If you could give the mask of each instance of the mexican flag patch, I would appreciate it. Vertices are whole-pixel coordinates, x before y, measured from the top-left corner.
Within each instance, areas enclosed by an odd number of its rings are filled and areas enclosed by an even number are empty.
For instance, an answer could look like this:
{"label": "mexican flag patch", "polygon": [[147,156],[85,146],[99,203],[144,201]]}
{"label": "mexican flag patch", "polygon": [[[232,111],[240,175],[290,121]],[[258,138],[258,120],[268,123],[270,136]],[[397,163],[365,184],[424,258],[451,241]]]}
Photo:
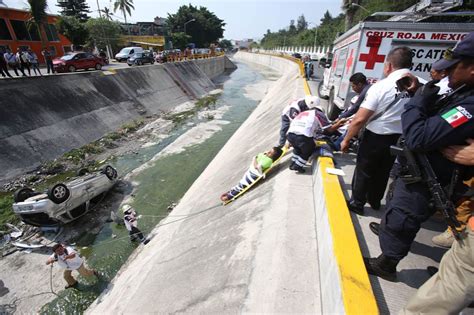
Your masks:
{"label": "mexican flag patch", "polygon": [[442,118],[448,122],[453,128],[455,128],[461,125],[469,120],[469,118],[462,112],[457,108],[452,109],[444,114],[443,113]]}

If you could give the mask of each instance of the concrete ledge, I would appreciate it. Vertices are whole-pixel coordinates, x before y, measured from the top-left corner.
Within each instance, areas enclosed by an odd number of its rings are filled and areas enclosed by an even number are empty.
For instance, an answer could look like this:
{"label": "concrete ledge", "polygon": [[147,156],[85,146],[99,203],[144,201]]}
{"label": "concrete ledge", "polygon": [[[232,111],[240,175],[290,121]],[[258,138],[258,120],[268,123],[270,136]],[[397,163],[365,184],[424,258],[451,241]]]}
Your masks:
{"label": "concrete ledge", "polygon": [[359,245],[350,215],[346,205],[344,196],[337,176],[329,174],[325,169],[334,167],[332,159],[327,157],[320,157],[313,168],[313,188],[316,217],[316,227],[318,243],[321,285],[322,305],[323,313],[372,314],[378,314],[377,304],[372,289],[363,261]]}

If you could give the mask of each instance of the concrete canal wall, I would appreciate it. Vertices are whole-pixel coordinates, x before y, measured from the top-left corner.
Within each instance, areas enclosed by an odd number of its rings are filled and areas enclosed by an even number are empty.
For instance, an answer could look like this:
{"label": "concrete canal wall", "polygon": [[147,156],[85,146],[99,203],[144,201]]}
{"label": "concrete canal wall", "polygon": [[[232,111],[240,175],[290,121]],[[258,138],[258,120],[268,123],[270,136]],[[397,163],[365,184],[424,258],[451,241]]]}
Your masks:
{"label": "concrete canal wall", "polygon": [[0,159],[0,178],[10,177],[37,166],[42,162],[53,159],[72,149],[91,142],[116,129],[123,124],[141,116],[170,111],[178,104],[199,98],[215,88],[211,79],[221,74],[228,68],[236,67],[224,56],[209,59],[205,59],[158,65],[154,65],[121,69],[112,72],[102,71],[8,80],[2,80],[0,87]]}

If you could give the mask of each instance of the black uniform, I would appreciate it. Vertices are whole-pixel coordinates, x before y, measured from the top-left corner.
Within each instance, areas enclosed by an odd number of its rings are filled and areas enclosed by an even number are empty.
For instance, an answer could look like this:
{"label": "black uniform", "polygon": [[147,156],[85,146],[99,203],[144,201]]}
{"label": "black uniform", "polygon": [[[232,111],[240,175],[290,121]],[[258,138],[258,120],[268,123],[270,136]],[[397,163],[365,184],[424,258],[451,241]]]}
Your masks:
{"label": "black uniform", "polygon": [[[448,160],[439,151],[451,145],[465,145],[468,138],[474,138],[474,94],[471,89],[452,96],[446,107],[430,115],[430,109],[433,105],[433,99],[422,95],[416,95],[405,107],[405,111],[402,115],[403,134],[408,148],[413,151],[425,152],[440,183],[443,187],[447,187],[451,182],[453,174],[456,168],[460,170],[460,176],[466,178],[472,175],[472,168],[458,165]],[[398,261],[406,256],[415,237],[420,228],[420,224],[429,218],[434,210],[428,205],[431,198],[427,185],[422,182],[406,184],[399,178],[394,182],[393,198],[388,201],[387,210],[382,220],[379,232],[379,240],[383,255],[391,259]],[[460,180],[454,190],[459,193],[466,189]],[[455,194],[451,201],[455,202],[457,198]]]}

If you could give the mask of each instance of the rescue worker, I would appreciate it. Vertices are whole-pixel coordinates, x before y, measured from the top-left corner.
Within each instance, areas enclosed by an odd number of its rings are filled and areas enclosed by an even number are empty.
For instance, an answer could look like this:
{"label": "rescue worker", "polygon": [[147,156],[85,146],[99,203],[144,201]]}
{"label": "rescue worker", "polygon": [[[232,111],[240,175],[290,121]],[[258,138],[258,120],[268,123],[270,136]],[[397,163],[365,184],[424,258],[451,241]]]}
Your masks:
{"label": "rescue worker", "polygon": [[319,105],[319,97],[308,95],[303,98],[294,101],[287,105],[282,112],[281,121],[280,139],[278,145],[280,148],[284,146],[286,142],[287,137],[287,133],[291,122],[298,114],[309,109],[310,107],[314,107]]}
{"label": "rescue worker", "polygon": [[[405,111],[402,115],[403,136],[408,149],[414,151],[425,153],[441,186],[448,189],[444,190],[454,192],[450,197],[455,205],[469,188],[461,181],[472,177],[473,168],[452,162],[444,157],[440,151],[444,148],[455,145],[465,145],[467,140],[474,137],[474,33],[470,33],[463,40],[458,43],[451,53],[445,54],[441,62],[442,68],[448,70],[449,85],[454,91],[446,100],[440,104],[439,87],[435,85],[437,81],[431,81],[417,91],[415,96],[405,107]],[[367,270],[370,274],[378,276],[390,281],[396,281],[396,266],[408,253],[421,224],[432,215],[433,210],[430,204],[431,196],[426,182],[405,183],[399,176],[394,183],[393,195],[387,205],[387,210],[383,217],[379,230],[379,242],[383,254],[375,258],[364,258]],[[453,174],[459,174],[459,180],[453,184],[454,179]],[[472,232],[469,239],[462,242],[472,242]],[[472,264],[469,270],[472,274]],[[435,105],[441,107],[433,109]],[[407,163],[402,159],[400,163]]]}
{"label": "rescue worker", "polygon": [[129,232],[130,239],[132,242],[136,240],[138,238],[139,241],[146,245],[149,241],[149,239],[146,239],[143,234],[138,228],[138,218],[139,218],[136,211],[129,205],[125,204],[122,208],[124,216],[123,218],[126,228]]}
{"label": "rescue worker", "polygon": [[341,151],[347,152],[350,145],[350,140],[359,134],[365,125],[366,126],[361,138],[357,155],[356,166],[352,181],[352,195],[348,203],[349,210],[358,214],[362,215],[367,201],[374,210],[378,210],[388,182],[390,171],[395,159],[390,152],[390,146],[396,144],[401,132],[400,116],[403,111],[403,106],[409,101],[409,95],[398,90],[396,82],[408,73],[412,63],[412,50],[408,47],[396,47],[389,52],[385,61],[383,73],[385,78],[377,82],[368,89],[365,99],[350,124],[346,135],[341,144]]}
{"label": "rescue worker", "polygon": [[54,262],[58,262],[59,266],[65,269],[64,274],[64,278],[67,283],[66,289],[76,287],[78,283],[72,276],[72,271],[76,270],[83,276],[90,276],[95,275],[97,278],[99,275],[95,270],[91,270],[85,267],[83,258],[71,247],[66,247],[61,244],[55,244],[52,249],[53,253],[46,262],[46,265],[53,264]]}
{"label": "rescue worker", "polygon": [[344,124],[346,120],[342,119],[331,125],[327,119],[322,109],[316,107],[303,112],[296,116],[292,121],[288,131],[288,141],[293,147],[293,151],[292,162],[289,167],[290,170],[294,170],[298,173],[305,173],[304,167],[316,148],[315,140],[319,138],[322,133],[329,134],[336,132],[338,128]]}
{"label": "rescue worker", "polygon": [[338,119],[344,118],[348,118],[354,115],[358,110],[360,106],[364,100],[367,92],[371,86],[367,81],[366,77],[363,73],[357,72],[352,75],[349,79],[350,84],[352,89],[357,95],[357,100],[353,103],[351,105],[348,109],[344,111],[339,115]]}

